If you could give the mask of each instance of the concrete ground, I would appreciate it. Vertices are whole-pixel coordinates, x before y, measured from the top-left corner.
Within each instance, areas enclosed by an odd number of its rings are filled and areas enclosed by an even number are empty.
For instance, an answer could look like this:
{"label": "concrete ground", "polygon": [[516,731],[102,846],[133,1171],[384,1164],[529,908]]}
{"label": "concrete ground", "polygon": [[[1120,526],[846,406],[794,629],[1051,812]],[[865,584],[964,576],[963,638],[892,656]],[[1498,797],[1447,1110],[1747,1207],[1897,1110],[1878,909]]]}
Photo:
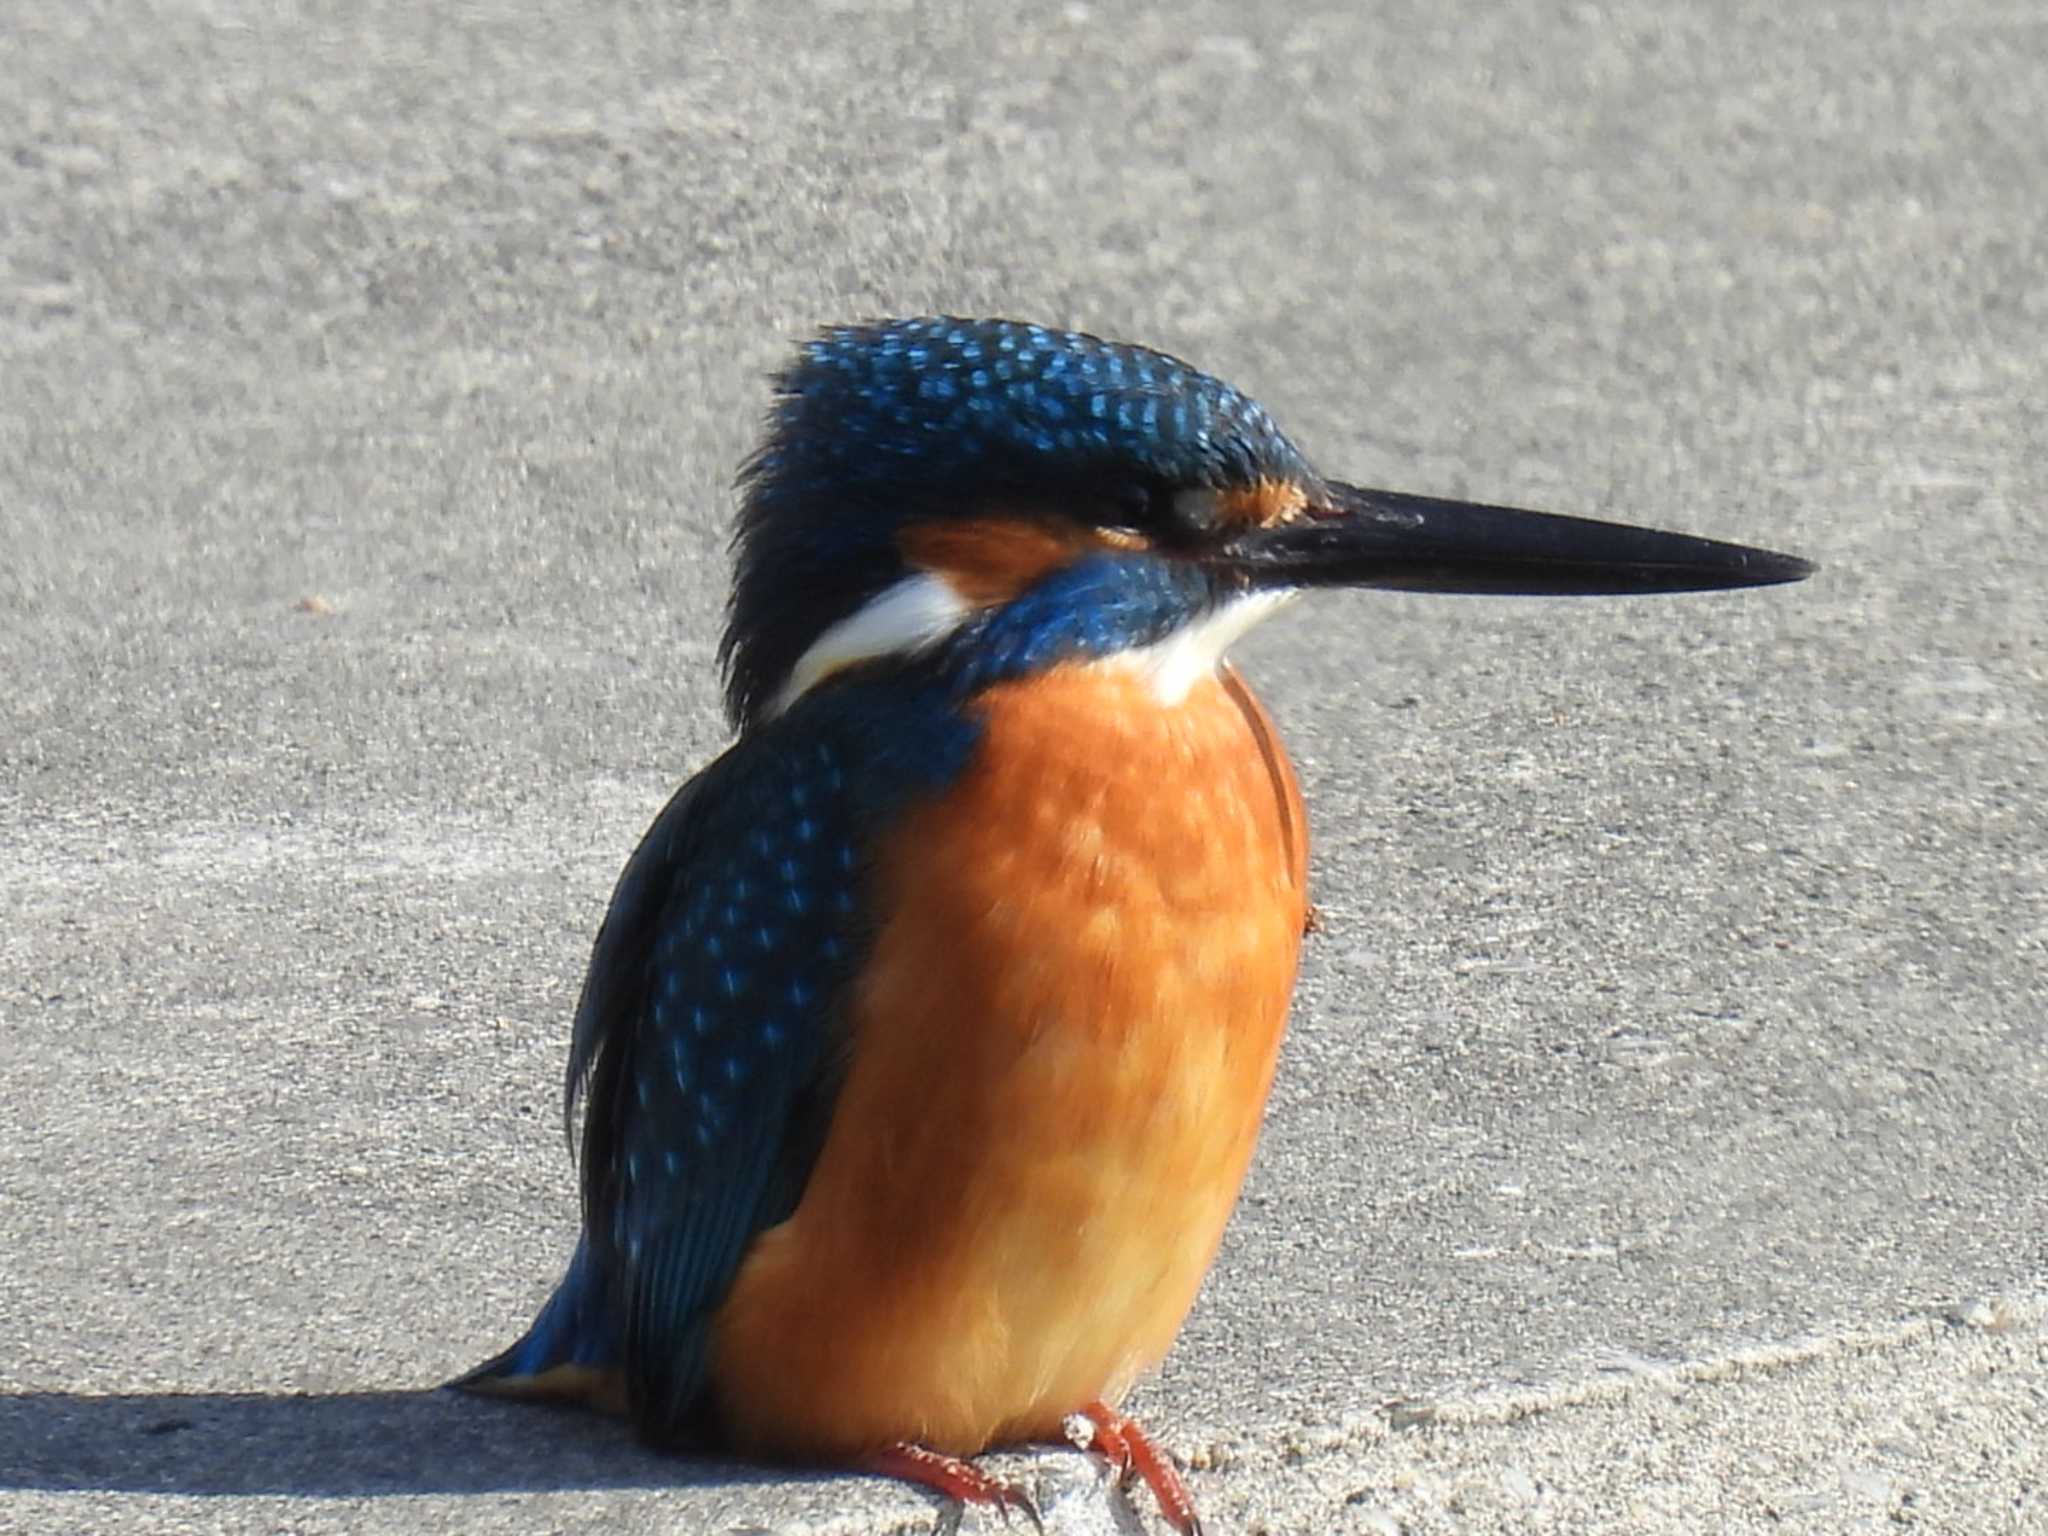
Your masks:
{"label": "concrete ground", "polygon": [[[1036,317],[1166,346],[1260,395],[1326,469],[1365,482],[1627,518],[1805,552],[1825,567],[1807,586],[1742,595],[1594,603],[1342,596],[1302,606],[1241,648],[1303,767],[1322,909],[1260,1158],[1220,1262],[1178,1348],[1135,1406],[1184,1457],[1216,1532],[2048,1530],[2048,723],[2047,14],[2032,0],[1792,7],[1746,0],[1012,7],[115,3],[10,7],[0,24],[0,1384],[0,1527],[19,1530],[879,1532],[930,1529],[932,1502],[892,1484],[663,1460],[603,1422],[432,1392],[520,1329],[571,1247],[577,1212],[556,1112],[569,1009],[613,875],[663,797],[722,741],[713,670],[731,482],[788,342],[827,320],[930,310]],[[1043,1485],[1056,1531],[1137,1530],[1076,1455],[1007,1463]]]}

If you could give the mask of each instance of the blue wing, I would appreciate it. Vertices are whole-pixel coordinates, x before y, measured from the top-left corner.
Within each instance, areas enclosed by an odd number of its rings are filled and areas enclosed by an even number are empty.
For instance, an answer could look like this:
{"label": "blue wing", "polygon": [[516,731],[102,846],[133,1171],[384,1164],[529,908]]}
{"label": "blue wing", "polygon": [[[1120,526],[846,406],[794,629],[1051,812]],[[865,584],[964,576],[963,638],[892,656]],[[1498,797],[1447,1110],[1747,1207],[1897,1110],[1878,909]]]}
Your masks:
{"label": "blue wing", "polygon": [[571,1048],[567,1105],[587,1083],[583,1181],[586,1236],[608,1276],[635,1419],[663,1439],[687,1418],[702,1374],[705,1325],[753,1233],[784,1218],[795,1203],[827,1124],[844,1040],[837,1009],[856,938],[857,876],[864,861],[840,745],[781,730],[745,739],[683,790],[656,823],[628,866],[596,946]]}
{"label": "blue wing", "polygon": [[585,1102],[582,1156],[584,1235],[566,1278],[523,1341],[460,1383],[495,1391],[563,1365],[623,1368],[627,1404],[644,1435],[661,1443],[692,1439],[699,1424],[707,1327],[752,1237],[794,1210],[823,1143],[850,1048],[842,1001],[874,926],[863,895],[870,854],[904,805],[953,781],[971,753],[976,731],[941,694],[843,682],[747,734],[676,793],[624,868],[597,940],[576,1017],[567,1073],[565,1115]]}

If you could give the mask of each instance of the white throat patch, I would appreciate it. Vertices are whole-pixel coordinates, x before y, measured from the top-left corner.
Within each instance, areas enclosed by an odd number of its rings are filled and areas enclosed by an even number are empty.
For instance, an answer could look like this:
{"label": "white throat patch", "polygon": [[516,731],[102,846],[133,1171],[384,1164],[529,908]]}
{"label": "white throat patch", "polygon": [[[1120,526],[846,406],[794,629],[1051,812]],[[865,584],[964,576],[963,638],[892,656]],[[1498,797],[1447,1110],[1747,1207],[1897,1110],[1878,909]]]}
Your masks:
{"label": "white throat patch", "polygon": [[1270,590],[1250,593],[1231,600],[1152,644],[1105,657],[1102,664],[1131,668],[1146,678],[1156,699],[1163,705],[1178,706],[1200,679],[1214,674],[1228,648],[1297,595],[1293,590]]}

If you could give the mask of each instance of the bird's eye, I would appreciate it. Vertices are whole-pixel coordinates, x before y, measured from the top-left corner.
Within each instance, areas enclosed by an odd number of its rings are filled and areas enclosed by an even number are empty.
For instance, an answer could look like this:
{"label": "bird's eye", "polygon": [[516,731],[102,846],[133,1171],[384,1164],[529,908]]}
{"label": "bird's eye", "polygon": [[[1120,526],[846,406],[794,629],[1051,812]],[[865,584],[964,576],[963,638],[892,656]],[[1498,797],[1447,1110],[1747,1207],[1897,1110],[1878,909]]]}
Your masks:
{"label": "bird's eye", "polygon": [[1168,546],[1202,544],[1214,538],[1223,524],[1225,511],[1222,493],[1210,487],[1171,484],[1144,480],[1127,481],[1115,494],[1107,521],[1118,527]]}
{"label": "bird's eye", "polygon": [[1171,522],[1176,529],[1186,534],[1204,536],[1214,534],[1223,520],[1223,497],[1216,489],[1204,486],[1191,486],[1176,490],[1171,497]]}
{"label": "bird's eye", "polygon": [[1115,497],[1115,518],[1120,525],[1135,531],[1155,532],[1161,525],[1164,499],[1159,488],[1147,482],[1135,480],[1121,486]]}

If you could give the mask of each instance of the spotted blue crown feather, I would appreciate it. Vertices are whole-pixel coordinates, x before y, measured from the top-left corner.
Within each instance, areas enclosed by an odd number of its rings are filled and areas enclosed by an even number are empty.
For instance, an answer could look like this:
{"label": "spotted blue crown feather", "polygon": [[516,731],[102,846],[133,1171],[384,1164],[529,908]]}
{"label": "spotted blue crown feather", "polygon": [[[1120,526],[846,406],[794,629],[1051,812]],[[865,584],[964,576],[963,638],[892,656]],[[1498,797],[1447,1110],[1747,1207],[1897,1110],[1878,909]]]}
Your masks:
{"label": "spotted blue crown feather", "polygon": [[1175,358],[1146,348],[1019,322],[939,317],[833,328],[808,344],[778,379],[767,441],[742,474],[745,499],[737,531],[734,598],[723,649],[730,712],[742,726],[754,721],[806,644],[901,572],[892,536],[910,518],[973,515],[1005,503],[1095,516],[1102,505],[1188,486],[1230,487],[1266,478],[1307,481],[1314,475],[1306,460],[1257,401]]}
{"label": "spotted blue crown feather", "polygon": [[969,470],[978,475],[1037,465],[1145,471],[1179,483],[1233,484],[1265,474],[1307,473],[1307,466],[1261,405],[1222,382],[1156,350],[1023,323],[937,318],[833,329],[804,348],[799,361],[779,378],[772,442],[752,467],[754,478],[797,493],[822,488],[804,477],[822,474],[826,485]]}

